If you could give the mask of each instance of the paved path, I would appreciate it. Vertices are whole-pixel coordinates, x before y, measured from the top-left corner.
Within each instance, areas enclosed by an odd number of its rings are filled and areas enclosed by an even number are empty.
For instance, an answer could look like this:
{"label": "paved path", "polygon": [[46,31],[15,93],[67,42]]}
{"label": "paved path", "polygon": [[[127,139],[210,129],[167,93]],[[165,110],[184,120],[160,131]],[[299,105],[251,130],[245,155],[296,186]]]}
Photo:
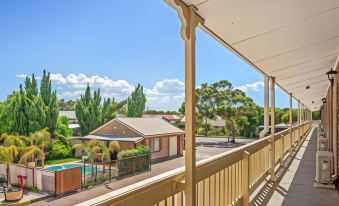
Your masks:
{"label": "paved path", "polygon": [[[99,196],[140,181],[160,174],[177,168],[183,166],[185,162],[185,158],[183,157],[178,158],[155,164],[152,165],[152,170],[148,172],[122,179],[118,181],[103,185],[87,190],[75,193],[60,197],[51,198],[31,204],[35,206],[39,205],[46,206],[60,206],[73,205]],[[227,139],[223,138],[213,137],[197,137],[197,161],[204,159],[209,157],[229,150],[236,147],[246,144],[255,140],[256,139],[237,139],[235,144],[228,144]]]}

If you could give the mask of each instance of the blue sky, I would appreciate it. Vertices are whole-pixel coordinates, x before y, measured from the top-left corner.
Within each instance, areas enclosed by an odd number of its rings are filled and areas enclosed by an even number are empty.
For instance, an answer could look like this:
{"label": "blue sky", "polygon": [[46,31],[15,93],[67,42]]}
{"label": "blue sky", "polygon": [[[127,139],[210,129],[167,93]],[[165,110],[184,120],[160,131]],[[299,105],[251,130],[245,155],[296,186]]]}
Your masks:
{"label": "blue sky", "polygon": [[[184,45],[180,35],[180,22],[175,11],[161,0],[150,0],[146,1],[132,0],[119,1],[103,0],[99,1],[79,0],[70,0],[47,1],[43,0],[27,1],[12,0],[0,2],[0,69],[2,73],[0,84],[0,101],[5,100],[7,95],[18,88],[19,83],[23,83],[23,76],[34,73],[39,77],[44,69],[52,73],[54,87],[57,91],[59,98],[76,99],[83,91],[86,84],[91,84],[93,88],[101,88],[104,97],[115,97],[119,100],[125,98],[138,82],[145,86],[145,92],[148,98],[147,105],[149,109],[166,110],[177,110],[183,100],[184,76]],[[234,86],[242,89],[259,104],[263,105],[263,90],[262,86],[263,76],[202,31],[197,28],[196,50],[197,86],[205,82],[210,83],[224,79],[229,80]],[[288,107],[289,102],[288,97],[284,92],[278,90],[276,103],[278,107]]]}

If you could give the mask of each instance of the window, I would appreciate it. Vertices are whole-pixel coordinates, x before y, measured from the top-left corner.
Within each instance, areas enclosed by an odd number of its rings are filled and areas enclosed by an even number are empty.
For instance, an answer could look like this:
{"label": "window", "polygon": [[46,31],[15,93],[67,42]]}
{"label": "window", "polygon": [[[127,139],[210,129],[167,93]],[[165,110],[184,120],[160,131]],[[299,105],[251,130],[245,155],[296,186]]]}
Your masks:
{"label": "window", "polygon": [[160,138],[152,138],[154,139],[150,139],[150,147],[152,152],[156,152],[160,151]]}

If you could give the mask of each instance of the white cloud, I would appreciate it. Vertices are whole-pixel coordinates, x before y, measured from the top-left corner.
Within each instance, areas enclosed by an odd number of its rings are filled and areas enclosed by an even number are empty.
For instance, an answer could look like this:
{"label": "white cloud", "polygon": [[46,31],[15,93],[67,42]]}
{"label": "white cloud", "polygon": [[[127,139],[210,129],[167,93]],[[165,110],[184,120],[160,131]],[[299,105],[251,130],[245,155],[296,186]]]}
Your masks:
{"label": "white cloud", "polygon": [[[99,75],[88,76],[82,73],[76,74],[69,74],[65,76],[59,73],[51,73],[50,77],[54,86],[58,91],[58,98],[73,99],[79,98],[81,94],[83,94],[88,83],[91,87],[92,91],[97,90],[99,87],[103,98],[114,97],[119,101],[127,98],[135,88],[135,85],[133,85],[126,80],[114,80],[110,79],[106,76],[97,76]],[[146,96],[147,100],[147,104],[150,109],[155,108],[161,107],[162,108],[167,106],[165,105],[173,105],[168,107],[172,109],[178,106],[179,107],[184,100],[184,82],[177,79],[166,79],[156,82],[151,88],[144,87],[144,92]],[[24,78],[28,75],[22,74],[15,75],[19,78]]]}
{"label": "white cloud", "polygon": [[151,89],[145,88],[144,87],[145,94],[149,103],[155,107],[160,105],[155,105],[158,103],[169,103],[173,104],[180,105],[184,99],[184,91],[185,87],[184,82],[181,81],[177,79],[167,79],[160,81],[155,83],[155,84]]}
{"label": "white cloud", "polygon": [[247,84],[240,86],[234,88],[234,89],[238,89],[243,91],[246,92],[250,90],[257,92],[259,92],[264,86],[264,82],[260,81],[250,84]]}
{"label": "white cloud", "polygon": [[23,79],[25,79],[27,76],[27,74],[16,74],[16,77]]}
{"label": "white cloud", "polygon": [[57,82],[57,84],[65,84],[66,82],[66,81],[62,76],[61,74],[50,74],[50,79],[53,81]]}

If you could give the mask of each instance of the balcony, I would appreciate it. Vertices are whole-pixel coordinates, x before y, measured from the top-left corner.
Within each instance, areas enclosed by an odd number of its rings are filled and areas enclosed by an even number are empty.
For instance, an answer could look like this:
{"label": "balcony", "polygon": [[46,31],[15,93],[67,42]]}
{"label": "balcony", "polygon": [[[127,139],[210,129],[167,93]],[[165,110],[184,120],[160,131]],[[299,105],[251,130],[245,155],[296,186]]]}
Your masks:
{"label": "balcony", "polygon": [[[265,205],[269,201],[270,197],[274,197],[274,190],[269,191],[272,185],[270,171],[272,154],[270,149],[272,145],[272,137],[268,137],[218,155],[197,162],[196,173],[196,201],[197,205],[244,205],[250,203],[254,205]],[[143,181],[137,183],[77,205],[140,205],[185,205],[185,167],[177,169]],[[312,147],[315,141],[314,141],[316,134],[312,126],[312,122],[308,121],[298,126],[293,127],[292,130],[286,130],[276,134],[274,141],[275,150],[274,159],[276,176],[273,185],[277,185],[279,181],[283,177],[280,176],[281,168],[285,168],[293,159],[304,142],[308,142],[312,134]],[[286,201],[293,201],[298,202],[292,194],[286,197]],[[294,189],[295,185],[293,183],[290,190]]]}
{"label": "balcony", "polygon": [[[312,111],[321,111],[321,119],[328,141],[327,150],[332,152],[333,164],[331,168],[331,179],[335,181],[338,177],[338,77],[326,71],[337,71],[339,67],[339,32],[336,21],[339,17],[339,4],[335,1],[281,1],[277,2],[267,1],[254,2],[211,0],[204,1],[176,0],[165,0],[177,13],[182,24],[181,35],[185,44],[185,76],[186,158],[185,167],[174,170],[134,184],[85,202],[78,205],[136,205],[140,206],[157,205],[193,206],[216,205],[339,205],[338,194],[335,190],[326,190],[314,187],[316,142],[317,130],[312,121]],[[269,81],[270,85],[271,107],[270,107],[272,135],[233,150],[196,162],[195,147],[195,28],[200,28],[263,75],[265,79],[265,123],[267,129],[269,124]],[[275,89],[277,85],[290,96],[290,128],[275,134]],[[297,125],[292,125],[292,98],[298,101]]]}

